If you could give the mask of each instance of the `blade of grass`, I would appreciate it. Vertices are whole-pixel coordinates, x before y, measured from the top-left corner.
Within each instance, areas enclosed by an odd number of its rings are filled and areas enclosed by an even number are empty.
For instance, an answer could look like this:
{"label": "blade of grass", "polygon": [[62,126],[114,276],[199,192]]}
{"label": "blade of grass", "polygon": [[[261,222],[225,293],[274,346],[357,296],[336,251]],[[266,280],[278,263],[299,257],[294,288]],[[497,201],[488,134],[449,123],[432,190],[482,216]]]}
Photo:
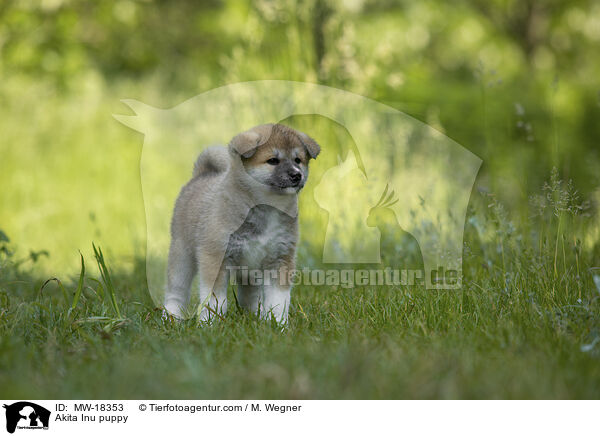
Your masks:
{"label": "blade of grass", "polygon": [[39,292],[38,297],[41,297],[43,289],[47,286],[46,285],[52,281],[55,281],[58,285],[59,289],[60,289],[64,299],[67,303],[68,305],[68,298],[67,293],[62,283],[58,278],[54,277],[47,280],[44,283],[40,288]]}
{"label": "blade of grass", "polygon": [[84,279],[85,271],[85,264],[84,259],[82,254],[80,252],[81,263],[81,267],[79,279],[77,288],[76,289],[71,307],[71,309],[75,309],[80,298],[83,288]]}
{"label": "blade of grass", "polygon": [[115,291],[108,268],[105,262],[102,251],[100,247],[96,248],[95,244],[92,242],[94,253],[100,272],[111,302],[116,314],[118,318],[122,318],[116,299],[116,295]]}

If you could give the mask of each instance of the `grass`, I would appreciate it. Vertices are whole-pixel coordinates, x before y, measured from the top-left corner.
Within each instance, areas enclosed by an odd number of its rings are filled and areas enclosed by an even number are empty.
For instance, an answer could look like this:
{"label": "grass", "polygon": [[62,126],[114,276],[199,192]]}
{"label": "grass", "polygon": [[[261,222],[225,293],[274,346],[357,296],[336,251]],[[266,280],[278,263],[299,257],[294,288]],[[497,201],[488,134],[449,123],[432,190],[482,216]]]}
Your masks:
{"label": "grass", "polygon": [[[488,196],[470,212],[465,248],[465,282],[462,291],[433,291],[415,287],[338,289],[330,287],[298,287],[294,292],[289,326],[284,331],[237,309],[234,304],[224,319],[200,327],[195,319],[177,323],[165,322],[146,291],[143,259],[138,259],[132,272],[108,268],[99,247],[93,246],[100,279],[95,278],[81,256],[81,273],[70,281],[40,279],[10,256],[8,241],[2,241],[3,262],[0,279],[0,395],[5,398],[479,398],[599,398],[600,394],[600,314],[598,272],[590,262],[590,254],[577,249],[575,236],[585,220],[578,211],[576,195],[565,188],[554,179],[536,202],[538,215],[531,224],[532,237],[519,232],[495,198]],[[483,229],[492,232],[492,238],[484,242]]]}

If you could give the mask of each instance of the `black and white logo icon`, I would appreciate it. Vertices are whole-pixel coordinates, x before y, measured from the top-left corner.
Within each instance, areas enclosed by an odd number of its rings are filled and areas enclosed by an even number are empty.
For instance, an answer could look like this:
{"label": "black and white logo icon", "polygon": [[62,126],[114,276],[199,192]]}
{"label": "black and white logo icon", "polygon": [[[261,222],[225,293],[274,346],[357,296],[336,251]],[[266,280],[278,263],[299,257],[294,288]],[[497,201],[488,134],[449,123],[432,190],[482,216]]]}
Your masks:
{"label": "black and white logo icon", "polygon": [[7,405],[2,405],[6,410],[6,430],[10,433],[14,433],[16,429],[48,429],[50,415],[50,411],[43,407],[31,402],[22,401]]}

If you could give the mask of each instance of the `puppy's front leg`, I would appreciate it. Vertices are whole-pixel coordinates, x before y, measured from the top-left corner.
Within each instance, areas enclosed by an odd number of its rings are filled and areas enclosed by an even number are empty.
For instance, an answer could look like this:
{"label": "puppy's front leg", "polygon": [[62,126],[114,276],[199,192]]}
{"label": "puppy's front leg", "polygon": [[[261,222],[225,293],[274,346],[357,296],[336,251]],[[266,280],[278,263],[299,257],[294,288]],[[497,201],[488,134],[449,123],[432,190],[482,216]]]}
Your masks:
{"label": "puppy's front leg", "polygon": [[260,314],[261,318],[266,319],[274,318],[279,323],[283,325],[287,324],[288,314],[291,296],[291,287],[288,285],[283,285],[279,283],[264,284],[264,290],[263,307],[260,307]]}

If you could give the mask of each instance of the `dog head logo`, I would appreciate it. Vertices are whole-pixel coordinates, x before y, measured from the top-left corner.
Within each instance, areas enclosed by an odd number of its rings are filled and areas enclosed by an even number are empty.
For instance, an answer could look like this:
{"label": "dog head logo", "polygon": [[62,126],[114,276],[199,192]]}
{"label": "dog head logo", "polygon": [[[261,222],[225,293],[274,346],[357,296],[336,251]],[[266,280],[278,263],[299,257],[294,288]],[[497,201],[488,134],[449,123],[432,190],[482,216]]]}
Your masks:
{"label": "dog head logo", "polygon": [[[307,200],[328,215],[320,261],[327,264],[378,264],[382,261],[381,246],[385,241],[395,247],[406,243],[414,245],[424,266],[425,285],[431,289],[456,289],[461,287],[463,235],[466,212],[473,185],[482,160],[436,130],[388,106],[352,93],[316,84],[282,81],[256,81],[229,85],[206,92],[169,109],[158,109],[134,100],[123,100],[136,115],[114,115],[117,120],[145,135],[140,166],[147,225],[147,274],[149,289],[156,303],[162,301],[166,276],[166,255],[169,245],[169,222],[174,201],[181,187],[190,177],[192,164],[203,149],[215,144],[228,144],[237,134],[266,123],[277,123],[296,115],[320,115],[344,127],[355,144],[353,148],[330,160],[326,156],[334,149],[309,128],[301,129],[322,145],[321,155],[311,167],[311,178],[300,202]],[[457,271],[458,280],[449,283],[436,281],[434,272],[440,269]],[[310,221],[302,211],[301,226]]]}
{"label": "dog head logo", "polygon": [[41,406],[31,402],[21,401],[23,402],[17,402],[10,405],[4,405],[6,417],[6,428],[9,433],[14,433],[17,428],[22,429],[48,429],[50,416],[50,411]]}

